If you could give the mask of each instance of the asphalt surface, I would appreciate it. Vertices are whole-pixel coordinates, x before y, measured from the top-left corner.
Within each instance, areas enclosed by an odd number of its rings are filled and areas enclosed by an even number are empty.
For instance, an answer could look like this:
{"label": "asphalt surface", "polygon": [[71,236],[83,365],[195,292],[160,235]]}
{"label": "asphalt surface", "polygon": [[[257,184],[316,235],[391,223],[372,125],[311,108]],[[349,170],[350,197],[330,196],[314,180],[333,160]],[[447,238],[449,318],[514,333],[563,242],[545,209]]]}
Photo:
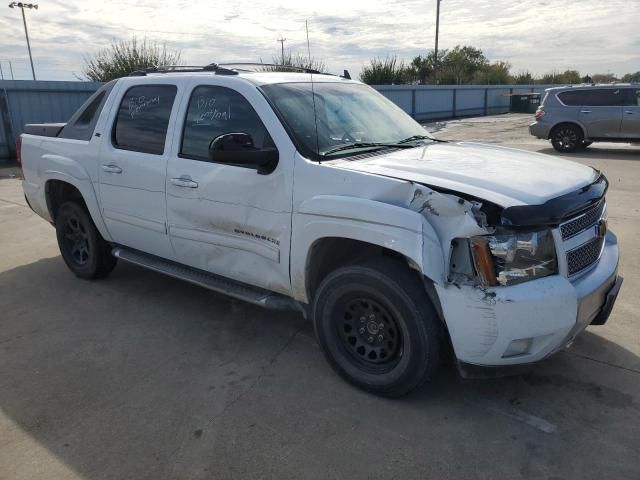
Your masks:
{"label": "asphalt surface", "polygon": [[[288,479],[312,478],[485,479],[640,479],[640,200],[640,147],[602,144],[567,158],[602,169],[612,182],[609,197],[610,228],[619,235],[625,284],[608,325],[588,328],[571,347],[515,378],[476,381],[463,380],[449,367],[431,383],[406,399],[384,400],[350,387],[334,374],[321,355],[310,325],[300,315],[272,312],[221,297],[199,288],[122,262],[108,279],[96,282],[80,281],[68,271],[58,253],[53,228],[24,206],[19,180],[6,178],[10,171],[0,171],[0,221],[0,480],[71,479]],[[525,127],[531,116],[501,116],[433,125],[441,138],[482,140],[556,155],[547,143],[528,137]]]}

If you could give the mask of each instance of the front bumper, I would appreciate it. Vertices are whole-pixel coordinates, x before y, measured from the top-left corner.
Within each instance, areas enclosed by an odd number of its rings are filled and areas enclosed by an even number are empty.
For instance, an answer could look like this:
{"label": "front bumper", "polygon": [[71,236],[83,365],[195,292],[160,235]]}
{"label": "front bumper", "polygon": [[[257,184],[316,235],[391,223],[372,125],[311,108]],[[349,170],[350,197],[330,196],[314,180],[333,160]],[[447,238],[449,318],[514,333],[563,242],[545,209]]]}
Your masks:
{"label": "front bumper", "polygon": [[[622,281],[617,274],[619,252],[616,236],[608,232],[601,257],[591,270],[572,281],[560,275],[556,275],[509,287],[477,288],[470,286],[435,286],[441,306],[443,316],[447,325],[455,354],[459,362],[473,366],[500,367],[532,363],[547,357],[567,345],[592,322],[602,324],[609,316]],[[521,353],[513,354],[513,344],[524,345]]]}

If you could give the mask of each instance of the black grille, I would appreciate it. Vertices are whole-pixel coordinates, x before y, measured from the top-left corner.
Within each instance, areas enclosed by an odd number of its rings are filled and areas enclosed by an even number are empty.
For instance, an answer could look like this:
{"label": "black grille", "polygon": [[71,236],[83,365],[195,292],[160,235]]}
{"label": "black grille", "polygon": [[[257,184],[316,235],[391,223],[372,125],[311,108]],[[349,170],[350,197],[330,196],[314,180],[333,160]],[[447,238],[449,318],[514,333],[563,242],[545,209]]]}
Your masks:
{"label": "black grille", "polygon": [[562,240],[567,239],[583,231],[597,222],[601,218],[604,208],[604,202],[601,202],[600,204],[592,208],[585,213],[576,218],[565,223],[560,226]]}
{"label": "black grille", "polygon": [[604,237],[598,237],[579,247],[572,250],[567,253],[568,274],[571,276],[583,270],[598,260],[604,241]]}

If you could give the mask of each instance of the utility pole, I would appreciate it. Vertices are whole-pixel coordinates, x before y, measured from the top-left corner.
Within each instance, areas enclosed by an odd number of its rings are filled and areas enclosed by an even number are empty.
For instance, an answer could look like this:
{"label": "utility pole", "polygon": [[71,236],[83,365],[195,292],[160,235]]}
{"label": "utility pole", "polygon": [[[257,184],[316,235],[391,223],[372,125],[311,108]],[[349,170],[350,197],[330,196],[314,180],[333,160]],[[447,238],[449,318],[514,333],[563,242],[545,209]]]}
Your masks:
{"label": "utility pole", "polygon": [[35,72],[31,52],[29,39],[27,26],[26,19],[24,11],[25,8],[32,9],[38,9],[38,5],[29,3],[17,2],[14,1],[8,5],[10,9],[17,7],[21,9],[26,39],[33,78],[33,80],[36,80]]}
{"label": "utility pole", "polygon": [[284,42],[288,40],[286,39],[281,36],[277,41],[281,43],[282,66],[285,62],[284,53]]}
{"label": "utility pole", "polygon": [[436,20],[435,48],[434,53],[434,78],[438,84],[437,76],[438,78],[438,54],[439,32],[440,8],[441,0],[436,0],[437,5]]}

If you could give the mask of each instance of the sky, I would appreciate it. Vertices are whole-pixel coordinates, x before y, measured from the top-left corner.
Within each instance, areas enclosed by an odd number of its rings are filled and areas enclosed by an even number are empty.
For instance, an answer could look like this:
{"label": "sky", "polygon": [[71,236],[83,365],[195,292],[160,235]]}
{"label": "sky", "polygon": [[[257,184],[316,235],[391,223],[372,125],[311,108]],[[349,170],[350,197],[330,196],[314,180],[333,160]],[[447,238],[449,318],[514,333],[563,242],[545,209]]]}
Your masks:
{"label": "sky", "polygon": [[[167,44],[167,48],[181,50],[184,63],[199,65],[235,61],[271,61],[280,51],[279,37],[286,38],[285,51],[307,55],[305,19],[309,21],[310,55],[325,62],[330,72],[340,73],[347,68],[355,78],[371,58],[392,55],[408,60],[434,47],[436,0],[318,0],[311,2],[304,0],[163,1],[159,0],[114,1],[76,0],[40,0],[38,10],[26,10],[36,77],[47,80],[74,80],[81,76],[85,57],[109,45],[111,41],[135,36]],[[511,63],[513,72],[527,70],[537,75],[553,70],[578,69],[582,74],[607,73],[623,74],[640,70],[640,0],[441,0],[440,49],[466,43],[482,49],[490,60],[503,60]],[[0,7],[0,63],[5,78],[10,78],[9,60],[16,80],[31,77],[20,9]]]}

